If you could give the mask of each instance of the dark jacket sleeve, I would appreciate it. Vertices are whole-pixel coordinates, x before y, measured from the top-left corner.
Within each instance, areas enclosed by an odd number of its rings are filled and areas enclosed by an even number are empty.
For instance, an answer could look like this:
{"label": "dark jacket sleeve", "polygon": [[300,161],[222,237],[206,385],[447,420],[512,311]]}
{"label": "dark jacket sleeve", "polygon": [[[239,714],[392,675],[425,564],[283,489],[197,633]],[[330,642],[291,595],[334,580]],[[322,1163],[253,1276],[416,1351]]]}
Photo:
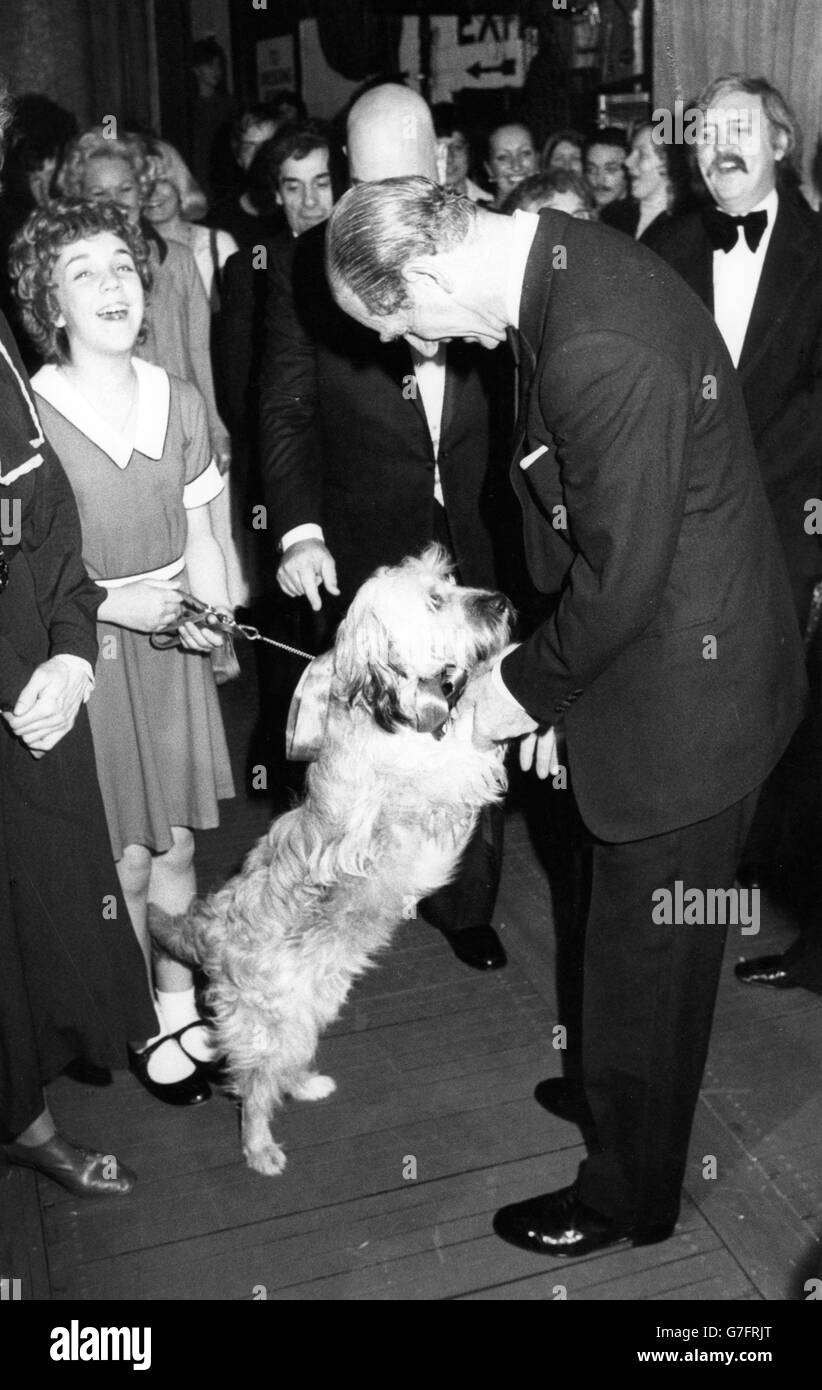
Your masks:
{"label": "dark jacket sleeve", "polygon": [[[686,464],[689,454],[689,391],[674,367],[618,333],[586,333],[565,344],[544,370],[540,392],[543,414],[550,413],[562,459],[563,491],[574,558],[554,613],[502,663],[501,672],[508,689],[534,718],[549,724],[650,624],[660,606],[677,544],[686,493]],[[579,399],[586,401],[584,414],[579,411]]]}
{"label": "dark jacket sleeve", "polygon": [[[784,402],[769,418],[766,426],[756,434],[755,443],[766,480],[770,478],[769,460],[778,460],[778,478],[784,480],[807,474],[815,474],[814,495],[819,495],[822,466],[822,316],[820,316],[802,375],[793,382],[793,391],[784,394]],[[819,298],[819,286],[814,291]]]}
{"label": "dark jacket sleeve", "polygon": [[29,524],[26,549],[34,580],[38,606],[49,635],[50,655],[71,654],[85,658],[93,667],[97,658],[96,614],[106,592],[88,577],[82,559],[82,534],[75,499],[66,475],[57,457],[49,449],[42,469],[38,473],[34,504]]}
{"label": "dark jacket sleeve", "polygon": [[293,527],[307,523],[323,524],[322,449],[318,418],[319,403],[317,345],[296,306],[291,255],[277,255],[269,258],[264,342],[259,381],[261,469],[270,533],[277,541]]}
{"label": "dark jacket sleeve", "polygon": [[31,673],[31,668],[18,653],[9,639],[0,633],[0,709],[12,709],[20,693],[27,682]]}
{"label": "dark jacket sleeve", "polygon": [[[30,485],[23,490],[21,553],[12,563],[27,561],[32,576],[38,612],[48,636],[48,655],[70,654],[85,658],[94,669],[97,656],[96,614],[105,594],[88,576],[81,558],[81,528],[75,500],[63,468],[49,446],[44,445],[44,463],[29,475]],[[20,656],[9,637],[0,637],[0,703],[12,706],[32,672],[31,662]]]}
{"label": "dark jacket sleeve", "polygon": [[[88,660],[93,669],[97,656],[96,613],[105,594],[88,576],[83,565],[81,527],[75,500],[63,468],[47,440],[37,446],[43,462],[0,486],[0,496],[10,517],[19,517],[18,533],[7,546],[11,567],[26,562],[31,572],[36,612],[9,615],[0,634],[0,704],[12,707],[38,661],[57,654],[73,654]],[[0,413],[0,458],[22,457],[33,452],[30,436],[34,398],[17,346],[4,319],[0,315],[0,337],[12,367],[2,362],[3,409]],[[6,593],[0,593],[0,604],[15,603],[13,581]],[[26,632],[25,640],[18,645],[14,634],[21,626]],[[41,631],[30,630],[40,617]]]}

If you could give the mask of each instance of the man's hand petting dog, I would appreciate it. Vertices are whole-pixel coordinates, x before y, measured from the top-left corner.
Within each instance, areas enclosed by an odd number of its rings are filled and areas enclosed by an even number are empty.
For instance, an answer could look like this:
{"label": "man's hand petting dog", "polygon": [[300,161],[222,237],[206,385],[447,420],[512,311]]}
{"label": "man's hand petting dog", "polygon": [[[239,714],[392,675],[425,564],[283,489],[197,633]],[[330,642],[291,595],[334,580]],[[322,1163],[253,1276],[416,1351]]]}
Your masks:
{"label": "man's hand petting dog", "polygon": [[485,748],[537,730],[538,724],[517,701],[501,692],[494,681],[490,670],[486,670],[483,674],[469,681],[457,707],[459,733],[464,737],[469,733],[474,746]]}

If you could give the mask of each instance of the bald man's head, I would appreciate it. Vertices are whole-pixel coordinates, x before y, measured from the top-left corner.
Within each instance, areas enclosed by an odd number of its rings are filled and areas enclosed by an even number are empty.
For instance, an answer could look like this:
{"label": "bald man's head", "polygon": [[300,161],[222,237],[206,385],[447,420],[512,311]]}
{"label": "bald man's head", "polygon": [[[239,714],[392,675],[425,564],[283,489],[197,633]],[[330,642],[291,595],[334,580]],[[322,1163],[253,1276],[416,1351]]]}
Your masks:
{"label": "bald man's head", "polygon": [[423,98],[410,89],[394,84],[384,84],[368,91],[351,107],[347,123],[347,150],[350,176],[353,182],[369,182],[394,177],[422,176],[437,181],[437,144],[431,113]]}

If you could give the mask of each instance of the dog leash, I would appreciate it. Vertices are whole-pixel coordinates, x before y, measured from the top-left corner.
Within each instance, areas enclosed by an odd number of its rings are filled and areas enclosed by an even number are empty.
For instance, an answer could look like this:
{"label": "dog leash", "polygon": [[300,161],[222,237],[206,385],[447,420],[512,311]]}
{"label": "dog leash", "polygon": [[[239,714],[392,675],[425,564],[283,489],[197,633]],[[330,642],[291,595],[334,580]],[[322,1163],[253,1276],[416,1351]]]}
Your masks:
{"label": "dog leash", "polygon": [[178,630],[180,623],[192,621],[199,627],[215,627],[234,635],[238,635],[250,642],[262,642],[310,662],[314,659],[312,655],[287,644],[263,635],[258,628],[252,625],[239,623],[234,617],[188,594],[181,594],[184,613],[173,627],[150,634],[150,643],[156,650],[165,650],[181,645]]}

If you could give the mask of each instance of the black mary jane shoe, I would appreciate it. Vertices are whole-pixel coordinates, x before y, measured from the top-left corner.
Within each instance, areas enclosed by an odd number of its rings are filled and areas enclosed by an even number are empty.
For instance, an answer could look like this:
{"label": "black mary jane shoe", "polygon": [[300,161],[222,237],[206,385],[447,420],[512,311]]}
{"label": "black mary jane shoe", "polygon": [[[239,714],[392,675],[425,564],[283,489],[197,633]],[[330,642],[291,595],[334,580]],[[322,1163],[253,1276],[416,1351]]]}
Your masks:
{"label": "black mary jane shoe", "polygon": [[136,1182],[136,1175],[112,1155],[88,1150],[73,1144],[60,1134],[55,1134],[48,1141],[35,1146],[23,1145],[16,1142],[0,1145],[0,1157],[10,1165],[28,1168],[48,1177],[77,1197],[124,1196],[131,1192]]}
{"label": "black mary jane shoe", "polygon": [[200,1060],[196,1055],[188,1051],[182,1039],[188,1030],[204,1026],[208,1028],[208,1023],[202,1019],[197,1019],[186,1024],[175,1032],[168,1035],[176,1041],[185,1055],[198,1069],[201,1075],[213,1084],[221,1084],[225,1079],[225,1071],[226,1059],[221,1056],[217,1056],[207,1061]]}
{"label": "black mary jane shoe", "polygon": [[534,1253],[554,1256],[577,1257],[624,1242],[637,1246],[656,1243],[669,1238],[675,1229],[675,1222],[655,1226],[633,1227],[616,1222],[584,1205],[577,1197],[576,1184],[566,1188],[502,1208],[495,1216],[493,1226],[495,1233],[508,1243]]}
{"label": "black mary jane shoe", "polygon": [[207,1080],[201,1073],[199,1067],[189,1076],[175,1082],[163,1083],[154,1080],[148,1073],[148,1063],[151,1056],[172,1035],[164,1035],[139,1052],[128,1046],[129,1068],[143,1086],[154,1098],[174,1106],[192,1106],[204,1103],[211,1097],[211,1090]]}

